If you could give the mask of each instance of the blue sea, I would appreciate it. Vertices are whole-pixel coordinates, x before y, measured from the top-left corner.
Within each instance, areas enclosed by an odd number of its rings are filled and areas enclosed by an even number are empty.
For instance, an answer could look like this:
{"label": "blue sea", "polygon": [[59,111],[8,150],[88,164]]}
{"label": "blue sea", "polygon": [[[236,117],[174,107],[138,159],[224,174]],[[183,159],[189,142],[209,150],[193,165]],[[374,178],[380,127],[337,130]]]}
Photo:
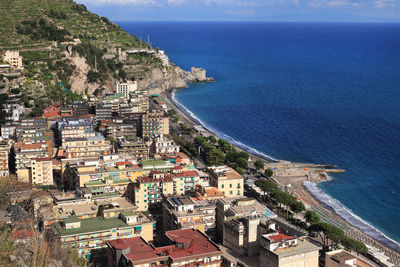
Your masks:
{"label": "blue sea", "polygon": [[303,162],[333,164],[339,168],[346,169],[345,173],[331,176],[332,180],[322,183],[318,186],[308,185],[311,191],[353,224],[394,248],[400,250],[400,29],[400,24],[284,23],[155,23],[124,22],[120,24],[123,29],[146,40],[149,33],[151,44],[166,51],[172,61],[188,71],[193,66],[205,68],[216,81],[212,83],[194,84],[175,93],[175,98],[205,125],[222,136],[255,151],[274,158]]}

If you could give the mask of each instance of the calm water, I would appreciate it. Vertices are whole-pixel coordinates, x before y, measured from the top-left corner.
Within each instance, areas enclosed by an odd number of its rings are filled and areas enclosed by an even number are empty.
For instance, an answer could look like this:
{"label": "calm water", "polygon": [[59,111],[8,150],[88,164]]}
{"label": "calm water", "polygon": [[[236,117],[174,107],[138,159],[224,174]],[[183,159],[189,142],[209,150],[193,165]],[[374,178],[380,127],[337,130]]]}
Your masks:
{"label": "calm water", "polygon": [[333,180],[319,185],[324,190],[312,189],[319,197],[353,223],[388,243],[386,239],[355,218],[355,214],[395,241],[400,242],[400,186],[399,181],[400,139],[400,24],[327,24],[287,23],[119,23],[123,28],[145,40],[149,33],[153,46],[165,50],[173,62],[185,69],[195,66],[206,68],[209,75],[216,79],[215,83],[193,85],[176,93],[176,98],[209,127],[263,153],[275,158],[306,162],[333,164],[347,171],[343,174],[332,176]]}

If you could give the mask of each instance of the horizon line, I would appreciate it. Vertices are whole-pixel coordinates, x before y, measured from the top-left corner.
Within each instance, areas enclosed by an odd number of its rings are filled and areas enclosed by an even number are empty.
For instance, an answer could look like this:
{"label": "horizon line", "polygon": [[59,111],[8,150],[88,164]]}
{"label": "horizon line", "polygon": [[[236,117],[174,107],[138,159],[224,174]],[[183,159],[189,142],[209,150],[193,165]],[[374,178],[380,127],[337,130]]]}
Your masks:
{"label": "horizon line", "polygon": [[265,20],[111,20],[117,22],[135,22],[158,23],[185,23],[189,22],[196,23],[311,23],[344,24],[400,24],[400,21],[321,21],[317,20],[313,21],[313,20],[308,21],[288,20],[269,20],[271,21]]}

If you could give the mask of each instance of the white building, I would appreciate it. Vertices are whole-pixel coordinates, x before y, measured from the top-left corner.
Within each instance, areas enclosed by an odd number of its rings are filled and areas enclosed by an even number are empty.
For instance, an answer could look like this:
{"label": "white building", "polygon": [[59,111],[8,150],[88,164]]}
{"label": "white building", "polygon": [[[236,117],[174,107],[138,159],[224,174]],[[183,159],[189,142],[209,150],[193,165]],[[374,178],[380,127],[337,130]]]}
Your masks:
{"label": "white building", "polygon": [[24,108],[22,105],[15,103],[5,103],[7,104],[3,104],[3,110],[9,114],[6,118],[7,120],[18,121],[20,120],[20,115],[21,117]]}
{"label": "white building", "polygon": [[129,81],[125,83],[117,83],[117,93],[123,94],[125,97],[125,98],[129,99],[130,92],[133,92],[137,90],[137,82],[135,81]]}
{"label": "white building", "polygon": [[171,139],[169,137],[162,134],[160,135],[154,139],[154,147],[153,152],[156,154],[161,154],[159,153],[166,154],[172,154],[177,153],[180,151],[180,147]]}
{"label": "white building", "polygon": [[12,66],[10,67],[20,69],[23,67],[22,60],[22,56],[19,55],[19,51],[6,51],[3,57],[3,61],[7,62]]}

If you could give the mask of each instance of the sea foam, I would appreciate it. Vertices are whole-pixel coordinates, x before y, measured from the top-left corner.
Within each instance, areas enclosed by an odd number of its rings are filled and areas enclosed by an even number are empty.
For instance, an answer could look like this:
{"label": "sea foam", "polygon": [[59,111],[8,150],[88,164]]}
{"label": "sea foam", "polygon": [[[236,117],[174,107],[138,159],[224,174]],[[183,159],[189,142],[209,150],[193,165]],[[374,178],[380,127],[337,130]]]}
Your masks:
{"label": "sea foam", "polygon": [[354,226],[360,229],[364,233],[381,242],[386,245],[395,250],[400,251],[400,244],[373,226],[369,223],[365,221],[355,214],[338,200],[333,198],[327,194],[315,183],[306,180],[303,184],[312,194],[329,208],[334,211],[349,223]]}

